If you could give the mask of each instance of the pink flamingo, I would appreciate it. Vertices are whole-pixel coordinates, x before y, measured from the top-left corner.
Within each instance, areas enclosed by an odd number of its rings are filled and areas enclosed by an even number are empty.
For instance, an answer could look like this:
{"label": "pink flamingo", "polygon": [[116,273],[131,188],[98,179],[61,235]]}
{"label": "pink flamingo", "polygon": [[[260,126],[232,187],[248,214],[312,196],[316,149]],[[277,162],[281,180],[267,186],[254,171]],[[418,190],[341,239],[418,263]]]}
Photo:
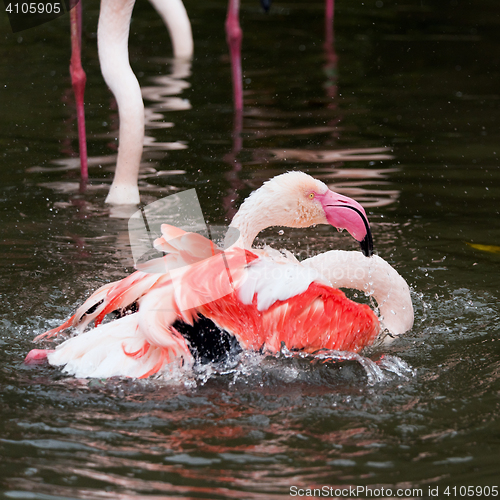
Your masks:
{"label": "pink flamingo", "polygon": [[[162,236],[155,241],[155,247],[167,255],[148,262],[126,279],[100,287],[65,323],[35,339],[49,338],[70,327],[76,327],[80,333],[52,350],[32,350],[25,361],[31,363],[47,359],[50,364],[64,367],[63,371],[80,378],[122,376],[143,378],[155,374],[167,374],[173,369],[192,366],[195,360],[188,340],[180,333],[185,326],[193,328],[207,320],[234,337],[242,348],[277,353],[283,341],[287,348],[312,352],[323,348],[356,352],[375,341],[382,329],[380,321],[369,306],[351,301],[336,287],[356,288],[373,295],[378,304],[383,323],[391,335],[398,335],[412,327],[413,310],[408,286],[402,277],[380,257],[371,255],[371,237],[369,225],[363,208],[354,200],[330,191],[324,183],[300,172],[288,172],[267,182],[243,203],[230,225],[239,231],[238,240],[223,252],[202,236],[167,225],[162,225]],[[313,224],[327,224],[346,229],[361,245],[364,253],[333,251],[299,262],[289,254],[285,256],[269,248],[258,250],[250,248],[254,238],[261,230],[271,226],[307,227]],[[121,317],[103,325],[104,316],[117,311]],[[83,332],[92,321],[95,328]]]}
{"label": "pink flamingo", "polygon": [[[137,182],[144,138],[144,106],[138,81],[130,66],[128,50],[128,42],[130,23],[135,0],[102,0],[98,26],[98,46],[101,69],[104,78],[116,98],[119,111],[119,145],[117,162],[114,179],[105,202],[113,204],[138,204],[140,200]],[[84,112],[84,90],[86,77],[81,64],[81,5],[79,1],[71,11],[71,30],[72,52],[70,71],[77,104],[82,186],[86,183],[88,177]],[[193,42],[190,22],[183,4],[181,0],[150,0],[166,24],[172,40],[174,56],[180,58],[191,58],[193,51]]]}

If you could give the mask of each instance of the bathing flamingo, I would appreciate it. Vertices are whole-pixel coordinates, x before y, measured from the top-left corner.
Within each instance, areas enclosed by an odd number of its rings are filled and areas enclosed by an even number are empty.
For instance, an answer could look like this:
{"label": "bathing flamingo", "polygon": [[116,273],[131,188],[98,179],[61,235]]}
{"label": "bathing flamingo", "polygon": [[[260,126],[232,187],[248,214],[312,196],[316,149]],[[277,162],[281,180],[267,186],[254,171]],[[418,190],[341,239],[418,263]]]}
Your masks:
{"label": "bathing flamingo", "polygon": [[[148,262],[127,278],[101,287],[61,326],[37,337],[48,338],[69,327],[75,327],[81,332],[52,350],[32,350],[25,359],[27,363],[46,358],[53,366],[64,366],[64,371],[77,377],[147,377],[154,374],[165,374],[174,368],[191,366],[194,361],[192,346],[183,334],[208,321],[234,338],[241,348],[276,353],[284,342],[287,348],[313,352],[322,348],[356,352],[373,343],[381,331],[379,319],[367,305],[352,302],[339,290],[331,286],[357,288],[373,295],[378,303],[384,325],[393,336],[402,333],[412,326],[413,312],[408,285],[390,265],[377,256],[365,256],[358,252],[328,252],[300,263],[292,255],[285,256],[272,249],[255,250],[251,248],[254,237],[263,229],[272,225],[306,227],[315,224],[328,224],[347,229],[361,244],[366,255],[371,255],[370,230],[364,209],[355,201],[330,191],[325,184],[301,172],[292,172],[275,177],[266,183],[244,202],[230,225],[239,231],[239,239],[224,252],[200,235],[166,225],[162,226],[162,236],[155,241],[155,247],[167,255]],[[121,318],[102,324],[103,318],[113,311]],[[95,328],[83,331],[93,321]]]}
{"label": "bathing flamingo", "polygon": [[[130,66],[128,48],[128,42],[130,23],[135,0],[101,0],[101,4],[98,27],[98,46],[101,69],[104,79],[116,98],[119,112],[119,143],[117,163],[113,182],[105,202],[113,204],[138,204],[140,200],[137,183],[144,138],[144,106],[138,81]],[[73,0],[71,14],[71,33],[72,51],[70,72],[77,105],[82,185],[88,180],[83,97],[86,77],[81,64],[81,1]],[[150,0],[166,24],[172,40],[174,56],[180,58],[191,58],[193,51],[193,42],[190,22],[183,4],[181,0]]]}

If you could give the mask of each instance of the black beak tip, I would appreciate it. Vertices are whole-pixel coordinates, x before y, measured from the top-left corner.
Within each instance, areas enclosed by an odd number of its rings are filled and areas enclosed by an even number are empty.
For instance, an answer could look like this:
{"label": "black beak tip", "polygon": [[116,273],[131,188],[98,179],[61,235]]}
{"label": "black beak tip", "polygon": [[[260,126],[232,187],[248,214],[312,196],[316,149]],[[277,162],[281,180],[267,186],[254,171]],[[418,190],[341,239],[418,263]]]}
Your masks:
{"label": "black beak tip", "polygon": [[361,242],[360,240],[360,245],[362,253],[367,257],[371,257],[373,254],[373,243],[372,236],[370,231],[368,231],[365,237]]}

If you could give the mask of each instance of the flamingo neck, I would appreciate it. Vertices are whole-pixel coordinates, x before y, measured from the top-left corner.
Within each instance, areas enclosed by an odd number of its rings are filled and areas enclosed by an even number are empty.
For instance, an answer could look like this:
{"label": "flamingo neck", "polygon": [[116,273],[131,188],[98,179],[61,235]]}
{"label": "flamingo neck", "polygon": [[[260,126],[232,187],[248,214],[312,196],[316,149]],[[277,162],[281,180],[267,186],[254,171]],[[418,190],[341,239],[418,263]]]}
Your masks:
{"label": "flamingo neck", "polygon": [[267,213],[249,210],[244,203],[233,219],[230,226],[238,230],[240,234],[236,244],[238,246],[249,249],[252,247],[254,239],[255,239],[259,232],[268,227],[278,225],[270,219]]}
{"label": "flamingo neck", "polygon": [[274,208],[273,203],[260,194],[258,190],[250,195],[243,203],[231,222],[230,227],[237,229],[240,234],[239,238],[236,244],[241,247],[251,249],[255,238],[261,231],[269,227],[278,226],[294,227],[294,225],[288,221],[280,220],[280,216],[283,211],[283,207]]}
{"label": "flamingo neck", "polygon": [[267,182],[257,190],[251,193],[249,197],[243,202],[230,225],[241,233],[237,244],[244,248],[250,249],[256,236],[263,230],[269,227],[307,227],[317,223],[327,223],[322,210],[311,215],[300,207],[295,194],[290,195],[289,190],[283,188],[291,180],[295,182],[298,173],[289,173],[277,177]]}
{"label": "flamingo neck", "polygon": [[164,21],[169,31],[175,58],[183,58],[188,59],[192,57],[193,53],[193,40],[191,26],[186,10],[181,0],[171,0],[167,1],[161,0],[151,0],[151,2]]}
{"label": "flamingo neck", "polygon": [[394,335],[398,335],[412,328],[414,316],[409,287],[404,279],[383,259],[375,255],[368,258],[359,252],[335,250],[327,252],[304,260],[301,264],[314,268],[330,281],[335,288],[350,288],[359,290],[374,297],[377,302],[383,325]]}

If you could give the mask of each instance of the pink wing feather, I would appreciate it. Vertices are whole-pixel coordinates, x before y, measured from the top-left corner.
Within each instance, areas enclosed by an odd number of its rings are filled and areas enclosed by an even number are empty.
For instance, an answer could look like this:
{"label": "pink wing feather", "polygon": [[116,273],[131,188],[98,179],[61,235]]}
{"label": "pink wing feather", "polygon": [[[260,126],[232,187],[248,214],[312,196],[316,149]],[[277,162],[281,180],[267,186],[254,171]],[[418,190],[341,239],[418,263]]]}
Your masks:
{"label": "pink wing feather", "polygon": [[[136,377],[145,377],[181,366],[190,366],[194,361],[185,339],[171,326],[179,319],[191,325],[200,313],[235,336],[244,348],[277,353],[283,341],[289,349],[299,349],[312,352],[323,348],[356,352],[373,342],[380,330],[378,319],[368,306],[349,301],[341,291],[311,278],[302,291],[284,300],[271,300],[271,305],[261,311],[257,306],[259,292],[255,292],[251,301],[243,303],[238,293],[247,276],[247,269],[263,258],[250,251],[235,247],[223,253],[212,242],[197,234],[188,233],[168,225],[162,225],[162,236],[155,241],[155,248],[168,252],[166,256],[145,264],[156,270],[159,261],[174,268],[164,274],[138,271],[123,280],[101,287],[81,306],[73,316],[59,327],[38,336],[35,340],[52,337],[61,331],[72,326],[82,331],[93,321],[95,328],[66,341],[46,356],[51,364],[64,366],[67,373],[82,377],[95,376],[107,377],[117,375]],[[134,306],[136,311],[112,322],[101,324],[105,316],[114,311],[125,311]],[[38,352],[31,357],[40,359]]]}

